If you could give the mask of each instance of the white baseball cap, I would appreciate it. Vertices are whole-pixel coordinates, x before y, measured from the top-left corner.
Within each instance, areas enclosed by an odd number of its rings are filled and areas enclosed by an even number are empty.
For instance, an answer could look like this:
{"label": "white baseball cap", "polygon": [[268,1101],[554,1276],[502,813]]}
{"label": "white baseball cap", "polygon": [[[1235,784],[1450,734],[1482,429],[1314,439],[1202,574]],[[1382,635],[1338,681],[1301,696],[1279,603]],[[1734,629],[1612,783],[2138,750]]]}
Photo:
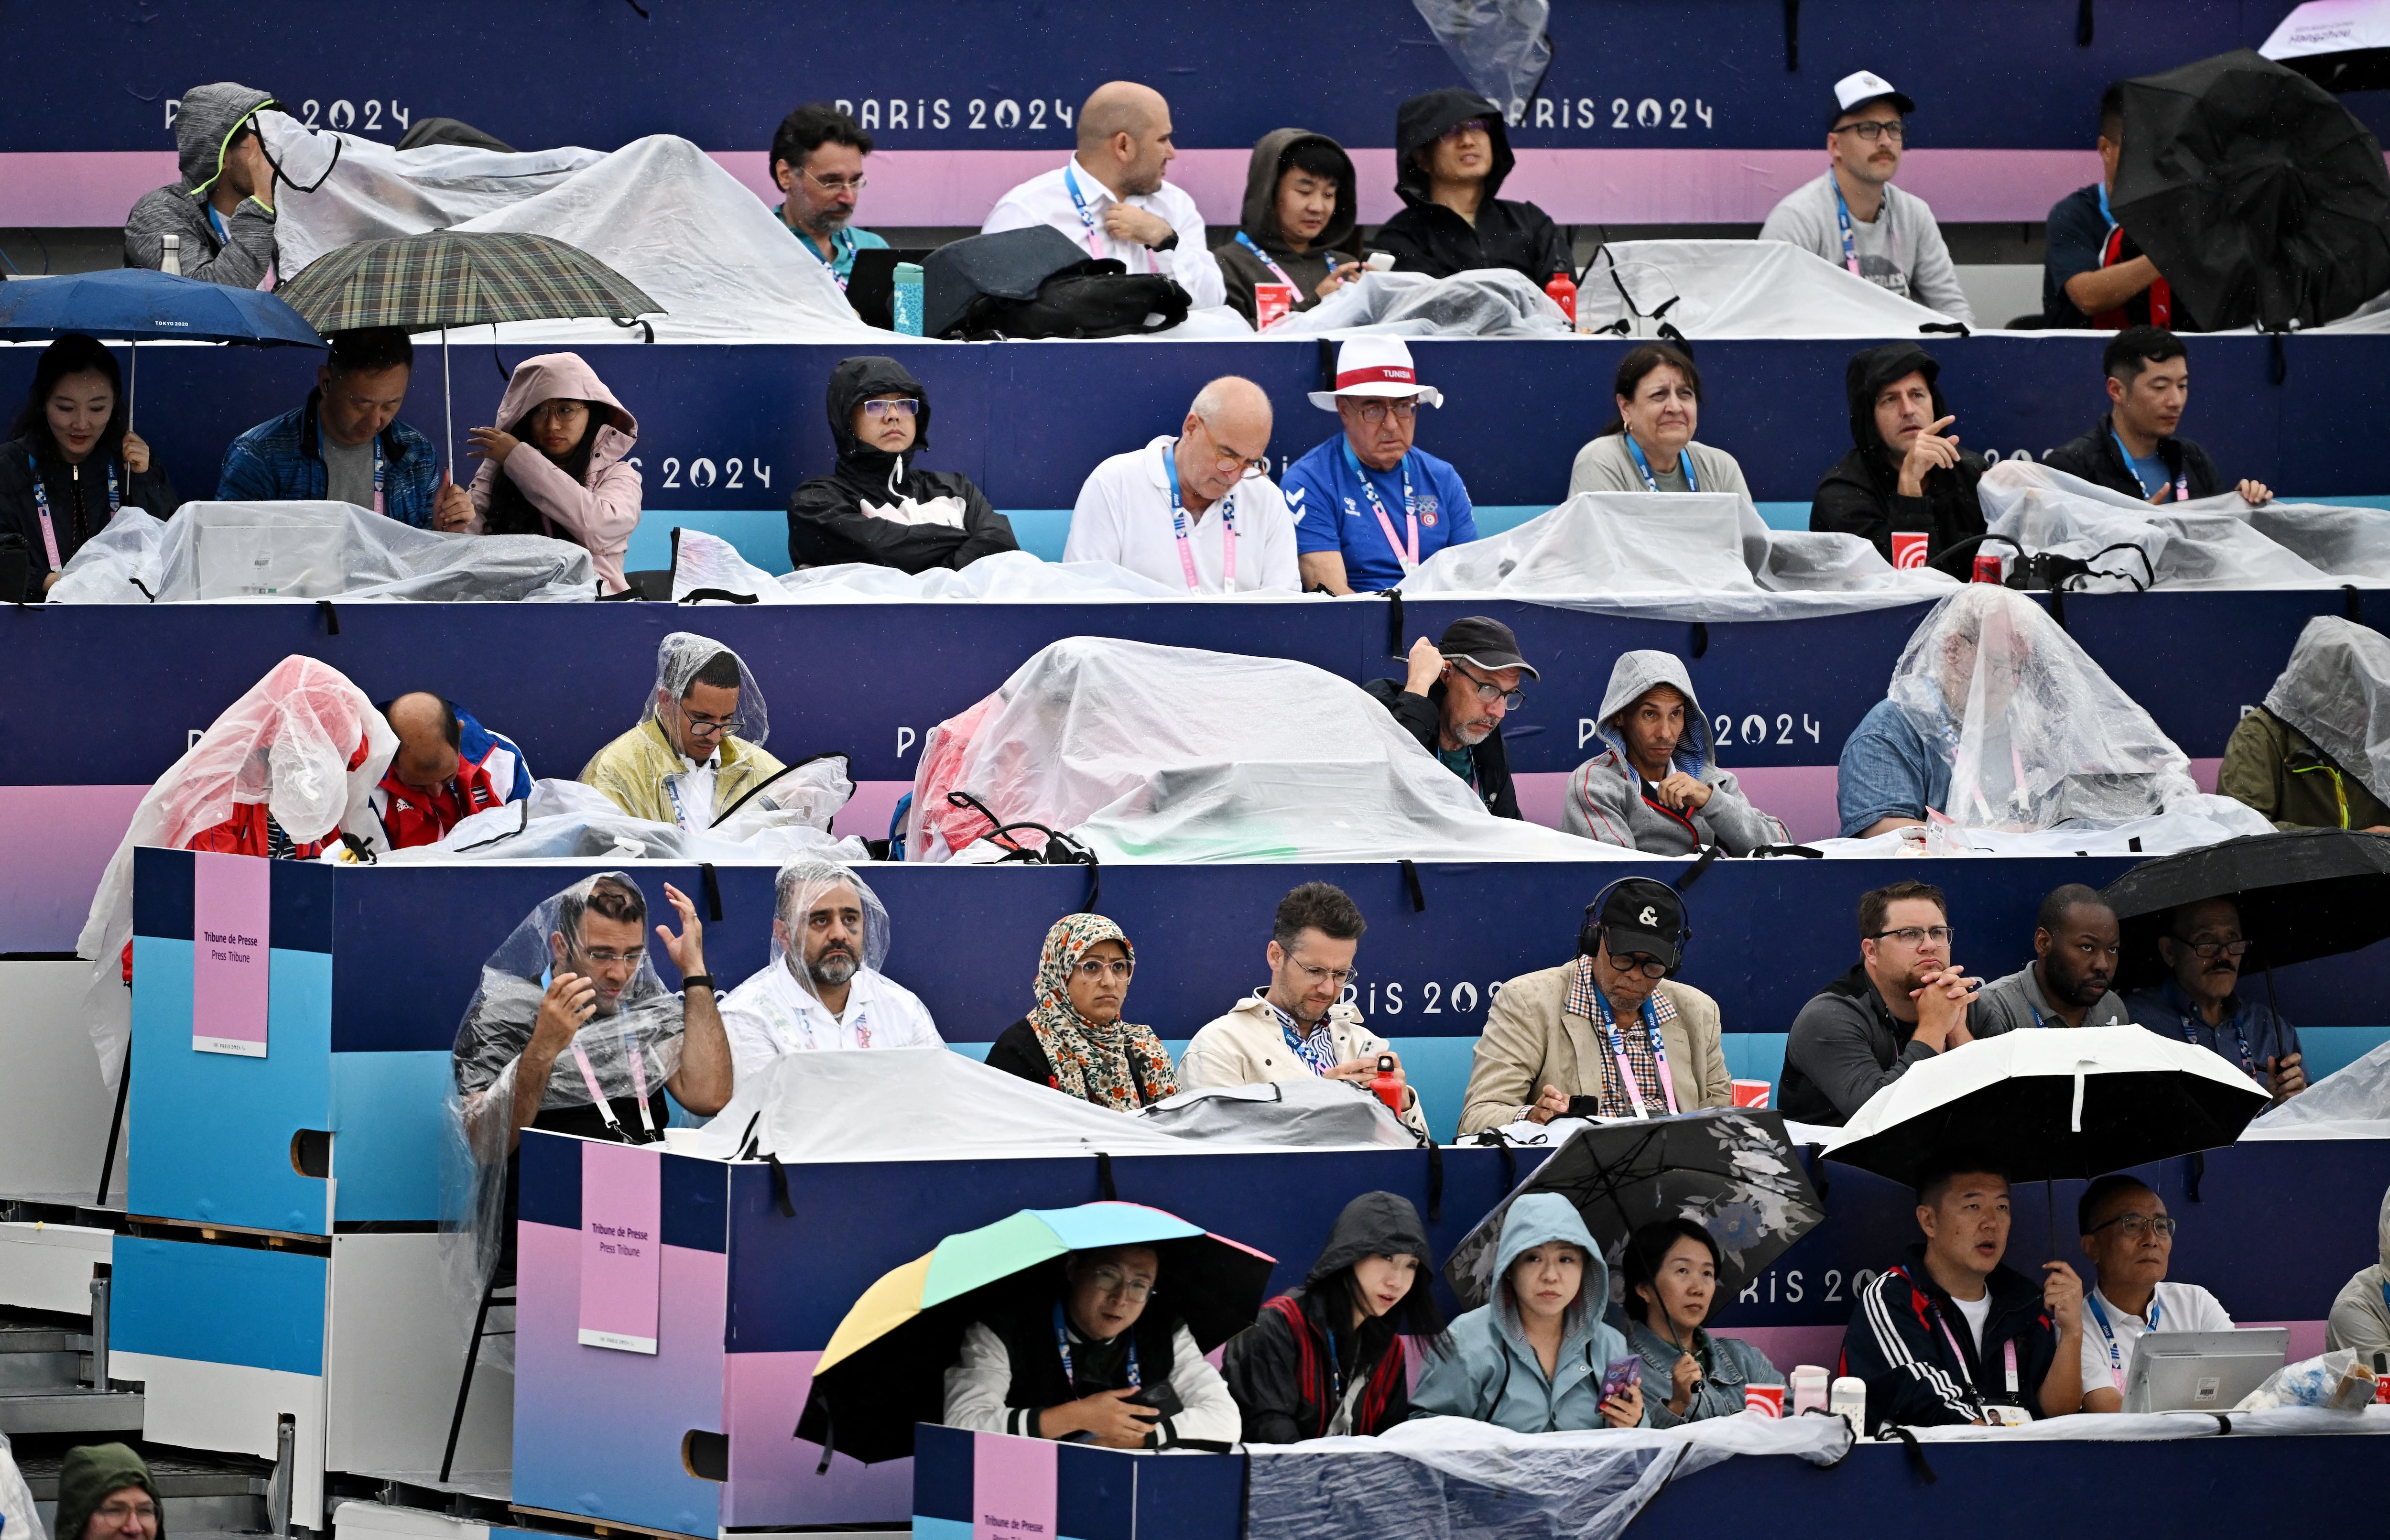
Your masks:
{"label": "white baseball cap", "polygon": [[1443,400],[1440,391],[1420,384],[1407,345],[1398,338],[1362,336],[1347,340],[1339,346],[1336,389],[1308,392],[1309,402],[1320,410],[1336,411],[1337,397],[1414,398],[1429,405],[1440,407]]}
{"label": "white baseball cap", "polygon": [[1916,110],[1914,101],[1877,73],[1863,70],[1845,76],[1834,84],[1836,108],[1832,117],[1837,119],[1859,107],[1880,99],[1888,100],[1900,113],[1907,114]]}

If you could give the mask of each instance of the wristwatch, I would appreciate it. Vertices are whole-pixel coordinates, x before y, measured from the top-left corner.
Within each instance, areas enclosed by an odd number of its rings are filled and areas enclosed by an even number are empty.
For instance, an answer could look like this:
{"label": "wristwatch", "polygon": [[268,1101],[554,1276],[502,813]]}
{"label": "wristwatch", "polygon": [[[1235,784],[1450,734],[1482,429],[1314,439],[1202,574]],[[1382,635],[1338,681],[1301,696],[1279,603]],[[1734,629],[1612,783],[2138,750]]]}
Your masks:
{"label": "wristwatch", "polygon": [[684,992],[690,988],[701,985],[711,991],[714,991],[714,980],[709,972],[684,976],[683,982]]}
{"label": "wristwatch", "polygon": [[1158,252],[1174,250],[1179,245],[1179,234],[1174,229],[1170,236],[1150,249]]}

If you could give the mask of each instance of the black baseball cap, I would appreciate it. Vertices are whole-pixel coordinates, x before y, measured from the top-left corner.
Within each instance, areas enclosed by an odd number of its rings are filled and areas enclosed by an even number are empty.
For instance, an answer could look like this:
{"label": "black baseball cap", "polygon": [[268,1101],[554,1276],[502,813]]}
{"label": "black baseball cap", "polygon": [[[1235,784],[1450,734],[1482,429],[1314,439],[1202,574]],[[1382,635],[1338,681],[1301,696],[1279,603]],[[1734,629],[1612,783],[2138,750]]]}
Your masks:
{"label": "black baseball cap", "polygon": [[1681,898],[1672,888],[1655,879],[1637,878],[1618,881],[1600,901],[1595,921],[1613,956],[1643,954],[1659,960],[1673,971],[1681,959],[1679,937],[1686,932],[1685,913]]}
{"label": "black baseball cap", "polygon": [[1446,658],[1458,658],[1488,672],[1517,668],[1529,678],[1539,679],[1539,673],[1520,655],[1514,632],[1505,624],[1486,617],[1464,617],[1452,622],[1444,632],[1437,648]]}

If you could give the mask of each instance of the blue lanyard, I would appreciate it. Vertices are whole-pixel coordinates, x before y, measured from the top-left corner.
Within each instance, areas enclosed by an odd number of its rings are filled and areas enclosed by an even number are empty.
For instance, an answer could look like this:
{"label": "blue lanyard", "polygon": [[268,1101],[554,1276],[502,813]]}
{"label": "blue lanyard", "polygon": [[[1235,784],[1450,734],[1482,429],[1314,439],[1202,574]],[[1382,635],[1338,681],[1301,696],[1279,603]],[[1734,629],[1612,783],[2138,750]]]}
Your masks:
{"label": "blue lanyard", "polygon": [[[37,517],[40,524],[49,565],[46,571],[60,571],[63,565],[56,538],[54,525],[45,486],[37,460],[29,453],[28,460]],[[105,461],[110,520],[121,507],[121,496],[113,458]]]}
{"label": "blue lanyard", "polygon": [[1407,453],[1399,463],[1403,480],[1403,497],[1407,524],[1406,532],[1407,545],[1397,540],[1391,517],[1366,469],[1361,466],[1348,438],[1342,445],[1343,460],[1360,485],[1364,496],[1368,500],[1383,534],[1402,571],[1407,573],[1416,568],[1420,559],[1419,524]]}
{"label": "blue lanyard", "polygon": [[1240,228],[1233,237],[1266,267],[1279,282],[1295,290],[1296,302],[1300,303],[1304,297],[1299,285]]}
{"label": "blue lanyard", "polygon": [[1862,273],[1856,250],[1853,222],[1837,180],[1830,170],[1829,180],[1834,193],[1845,268],[1856,276]]}
{"label": "blue lanyard", "polygon": [[[2234,1033],[2237,1052],[2244,1072],[2254,1079],[2259,1077],[2236,1010],[2229,1020]],[[2180,1022],[2186,1042],[2200,1046],[2195,1034],[2198,1026],[2203,1025],[2193,1010],[2187,1009],[2181,1012]],[[2211,1034],[2220,1040],[2220,1022],[2217,1028],[2210,1028]]]}
{"label": "blue lanyard", "polygon": [[1074,166],[1067,161],[1064,171],[1065,185],[1085,231],[1091,254],[1099,258],[1104,256],[1097,234],[1098,221],[1080,190],[1075,178]]}
{"label": "blue lanyard", "polygon": [[[1190,593],[1200,593],[1200,581],[1191,551],[1189,523],[1182,504],[1180,488],[1175,467],[1175,439],[1163,447],[1165,480],[1170,500],[1175,533],[1186,584]],[[1233,493],[1217,504],[1223,525],[1224,574],[1223,592],[1234,592],[1236,552],[1236,531],[1233,519]]]}
{"label": "blue lanyard", "polygon": [[815,248],[811,239],[790,225],[790,231],[803,250],[829,269],[831,277],[844,292],[848,288],[852,274],[842,275],[837,270],[838,256],[842,254],[851,263],[854,252],[854,238],[851,230],[843,229],[834,232],[830,239],[833,255],[826,258]]}
{"label": "blue lanyard", "polygon": [[2100,186],[2099,196],[2099,203],[2100,211],[2104,222],[2111,230],[2114,229],[2118,223],[2111,212],[2107,186],[2104,183]]}
{"label": "blue lanyard", "polygon": [[[1062,1306],[1058,1299],[1053,1308],[1053,1324],[1066,1384],[1066,1392],[1073,1399],[1079,1399],[1070,1343],[1070,1334]],[[1126,1372],[1130,1387],[1142,1386],[1137,1344],[1132,1330],[1128,1341]]]}
{"label": "blue lanyard", "polygon": [[[2111,1364],[2112,1375],[2120,1392],[2124,1388],[2124,1370],[2121,1360],[2121,1354],[2113,1329],[2095,1289],[2087,1298],[2087,1302],[2103,1336]],[[2160,1328],[2162,1306],[2153,1291],[2146,1318],[2146,1331],[2154,1332]],[[2385,1290],[2390,1290],[2390,1285],[2385,1285]]]}
{"label": "blue lanyard", "polygon": [[1317,1073],[1324,1077],[1336,1064],[1334,1044],[1324,1015],[1317,1028],[1308,1036],[1300,1033],[1292,1018],[1266,996],[1256,995],[1276,1017],[1288,1047]]}
{"label": "blue lanyard", "polygon": [[[1655,493],[1661,491],[1652,469],[1644,453],[1631,433],[1622,429],[1621,435],[1625,440],[1629,452],[1649,490]],[[1685,476],[1689,492],[1699,492],[1697,479],[1690,457],[1690,445],[1678,456],[1678,463]]]}
{"label": "blue lanyard", "polygon": [[[2112,428],[2111,436],[2117,447],[2128,471],[2142,487],[2145,496],[2153,495],[2144,482],[2140,482],[2139,470],[2135,467],[2134,458],[2117,432]],[[2175,502],[2188,501],[2187,478],[2178,477],[2174,483]],[[2165,483],[2162,478],[2160,492],[2164,491]]]}

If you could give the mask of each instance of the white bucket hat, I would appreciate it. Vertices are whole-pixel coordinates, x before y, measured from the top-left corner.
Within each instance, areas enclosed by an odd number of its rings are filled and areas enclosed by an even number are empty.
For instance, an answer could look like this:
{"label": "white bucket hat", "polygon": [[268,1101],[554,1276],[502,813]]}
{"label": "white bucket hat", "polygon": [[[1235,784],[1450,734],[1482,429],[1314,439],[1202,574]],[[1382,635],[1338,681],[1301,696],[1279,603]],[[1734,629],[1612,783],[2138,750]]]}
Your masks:
{"label": "white bucket hat", "polygon": [[1335,412],[1338,397],[1415,398],[1428,405],[1440,407],[1443,400],[1440,391],[1420,384],[1407,343],[1397,338],[1366,336],[1348,339],[1340,345],[1335,390],[1309,392],[1308,399],[1316,408]]}

